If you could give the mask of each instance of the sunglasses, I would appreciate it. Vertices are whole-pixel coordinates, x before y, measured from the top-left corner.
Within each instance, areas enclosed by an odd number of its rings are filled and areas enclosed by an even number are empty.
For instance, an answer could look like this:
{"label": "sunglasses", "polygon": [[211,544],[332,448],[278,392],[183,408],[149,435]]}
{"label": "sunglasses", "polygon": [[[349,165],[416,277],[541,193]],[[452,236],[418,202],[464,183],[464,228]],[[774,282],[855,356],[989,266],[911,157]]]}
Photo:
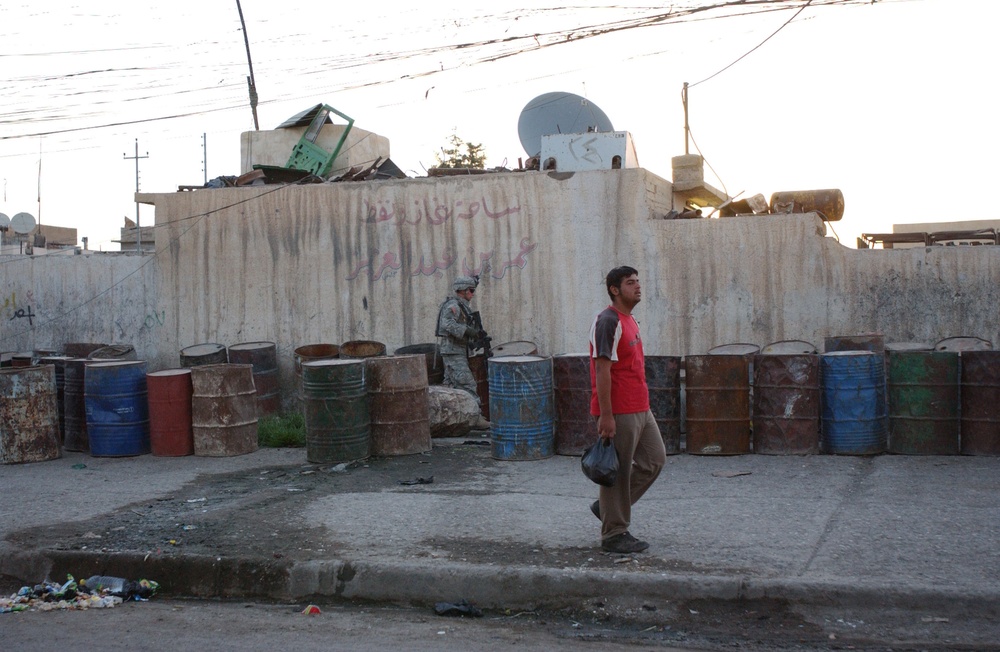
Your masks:
{"label": "sunglasses", "polygon": [[475,289],[473,288],[469,288],[465,291],[467,291],[471,293],[475,293]]}

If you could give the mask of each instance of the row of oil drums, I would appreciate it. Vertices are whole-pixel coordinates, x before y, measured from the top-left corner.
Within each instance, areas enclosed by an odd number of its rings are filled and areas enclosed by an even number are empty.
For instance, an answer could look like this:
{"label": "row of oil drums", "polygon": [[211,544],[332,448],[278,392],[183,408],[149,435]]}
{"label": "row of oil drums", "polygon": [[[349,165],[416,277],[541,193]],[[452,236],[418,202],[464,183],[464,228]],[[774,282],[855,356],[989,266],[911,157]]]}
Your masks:
{"label": "row of oil drums", "polygon": [[58,458],[62,450],[87,453],[96,457],[122,457],[151,453],[163,456],[201,455],[208,456],[230,456],[256,451],[258,406],[251,365],[229,363],[149,372],[145,360],[104,361],[55,355],[31,366],[0,369],[0,392],[5,408],[0,415],[0,463],[35,462]]}
{"label": "row of oil drums", "polygon": [[[428,385],[442,383],[445,368],[435,343],[406,345],[387,355],[385,345],[375,341],[357,340],[340,344],[314,344],[297,347],[294,354],[297,391],[305,421],[307,461],[314,463],[337,463],[377,456],[404,455],[429,451],[431,447],[428,394]],[[536,353],[535,345],[525,340],[498,345],[489,364],[490,374],[486,379],[487,360],[480,355],[469,359],[486,416],[492,405],[500,418],[492,423],[494,455],[501,459],[534,459],[534,431],[546,427],[522,418],[508,405],[513,398],[534,410],[543,412],[551,406],[551,378],[547,385],[535,385],[533,376],[510,378],[502,371],[511,368],[506,361],[516,362],[518,353]],[[489,387],[495,388],[490,399]],[[513,421],[503,415],[514,415]]]}
{"label": "row of oil drums", "polygon": [[[714,347],[705,356],[646,356],[645,367],[651,407],[668,452],[713,455],[765,454],[782,455],[828,454],[867,455],[882,453],[1000,455],[1000,353],[978,338],[963,338],[934,346],[911,343],[882,344],[868,335],[830,338],[822,355],[808,342],[783,340],[762,348],[744,343]],[[596,423],[589,413],[591,394],[588,354],[562,354],[549,357],[532,355],[492,358],[486,362],[494,458],[514,460],[541,459],[555,454],[576,455],[597,438]]]}
{"label": "row of oil drums", "polygon": [[[738,344],[717,347],[704,356],[688,356],[683,359],[686,451],[695,454],[803,454],[822,453],[867,455],[887,452],[918,455],[1000,455],[1000,351],[994,351],[989,341],[972,337],[947,338],[934,345],[910,342],[885,343],[879,333],[827,338],[822,355],[807,341],[781,341],[760,349],[754,345]],[[681,448],[664,433],[668,452],[679,452]]]}

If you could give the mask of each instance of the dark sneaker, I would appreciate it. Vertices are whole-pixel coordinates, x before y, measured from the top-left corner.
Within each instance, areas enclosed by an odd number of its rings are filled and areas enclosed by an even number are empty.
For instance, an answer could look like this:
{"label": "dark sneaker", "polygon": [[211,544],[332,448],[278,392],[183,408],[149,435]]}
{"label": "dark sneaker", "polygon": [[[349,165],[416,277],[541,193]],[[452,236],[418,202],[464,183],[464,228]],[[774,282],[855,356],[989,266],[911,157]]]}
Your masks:
{"label": "dark sneaker", "polygon": [[600,520],[601,520],[599,500],[596,500],[591,504],[590,509],[595,516]]}
{"label": "dark sneaker", "polygon": [[635,539],[628,531],[611,537],[602,541],[602,549],[608,552],[614,553],[625,554],[636,553],[645,551],[649,547],[648,543]]}

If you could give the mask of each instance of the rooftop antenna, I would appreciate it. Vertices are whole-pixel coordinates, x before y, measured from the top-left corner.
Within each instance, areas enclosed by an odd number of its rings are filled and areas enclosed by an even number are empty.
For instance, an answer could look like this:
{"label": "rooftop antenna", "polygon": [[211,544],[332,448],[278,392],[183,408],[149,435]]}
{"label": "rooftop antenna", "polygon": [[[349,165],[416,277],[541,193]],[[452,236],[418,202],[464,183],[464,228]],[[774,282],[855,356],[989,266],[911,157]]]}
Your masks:
{"label": "rooftop antenna", "polygon": [[40,137],[39,142],[39,154],[37,180],[37,194],[38,216],[38,225],[41,226],[41,220],[42,216],[41,207],[41,177],[42,155],[42,140]]}
{"label": "rooftop antenna", "polygon": [[247,78],[249,90],[250,105],[252,110],[254,121],[255,130],[259,130],[257,111],[258,96],[256,88],[252,65],[248,36],[241,6],[240,0],[236,0],[236,2],[242,26],[247,54],[250,75]]}
{"label": "rooftop antenna", "polygon": [[689,154],[689,140],[690,134],[688,114],[688,90],[689,86],[688,82],[684,82],[682,92],[682,98],[684,117],[684,121],[685,155]]}
{"label": "rooftop antenna", "polygon": [[[143,156],[139,156],[138,141],[136,137],[135,142],[135,154],[133,157],[129,157],[125,154],[122,155],[125,160],[134,159],[136,168],[136,193],[138,193],[140,188],[139,181],[139,160],[149,158],[148,152]],[[136,224],[137,230],[140,226],[139,215],[139,202],[136,200]]]}

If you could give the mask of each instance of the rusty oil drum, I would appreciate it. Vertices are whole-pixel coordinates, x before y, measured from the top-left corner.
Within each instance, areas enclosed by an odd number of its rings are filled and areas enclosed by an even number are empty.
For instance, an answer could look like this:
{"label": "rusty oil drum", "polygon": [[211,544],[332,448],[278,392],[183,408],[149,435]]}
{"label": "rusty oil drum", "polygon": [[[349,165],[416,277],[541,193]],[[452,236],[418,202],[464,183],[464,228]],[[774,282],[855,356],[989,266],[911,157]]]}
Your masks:
{"label": "rusty oil drum", "polygon": [[60,457],[59,429],[54,365],[11,367],[0,370],[0,464],[10,464],[36,462],[52,460]]}
{"label": "rusty oil drum", "polygon": [[225,364],[229,362],[226,348],[224,345],[216,343],[202,343],[182,348],[179,353],[180,367],[185,368],[214,364]]}
{"label": "rusty oil drum", "polygon": [[590,367],[590,358],[587,353],[581,354],[560,354],[552,358],[555,421],[554,432],[554,443],[555,453],[561,455],[579,455],[598,438],[597,422],[590,412],[591,396]]}
{"label": "rusty oil drum", "polygon": [[667,454],[676,454],[680,452],[681,440],[681,381],[680,377],[682,358],[678,356],[654,356],[646,355],[645,360],[645,372],[651,410],[658,426]]}
{"label": "rusty oil drum", "polygon": [[351,340],[340,345],[339,357],[343,359],[364,359],[374,357],[385,356],[387,350],[385,344],[381,342],[368,340]]}
{"label": "rusty oil drum", "polygon": [[816,354],[818,351],[815,345],[810,342],[802,340],[781,340],[765,345],[760,351],[761,354],[770,355],[797,355]]}
{"label": "rusty oil drum", "polygon": [[281,404],[278,380],[278,370],[275,342],[248,342],[230,346],[228,350],[228,359],[231,364],[251,364],[258,411],[258,417],[270,416],[280,411]]}
{"label": "rusty oil drum", "polygon": [[934,345],[934,349],[938,351],[953,351],[957,352],[970,351],[992,350],[993,346],[991,341],[981,338],[970,336],[956,336],[942,339]]}
{"label": "rusty oil drum", "polygon": [[60,439],[60,445],[65,440],[65,370],[67,361],[72,358],[62,355],[50,355],[39,358],[39,364],[42,365],[50,364],[54,366],[58,408]]}
{"label": "rusty oil drum", "polygon": [[[805,352],[797,354],[757,354],[754,361],[753,406],[753,452],[760,454],[789,455],[815,454],[819,452],[821,401],[820,362],[818,354]],[[804,348],[798,345],[797,350]]]}
{"label": "rusty oil drum", "polygon": [[370,416],[371,454],[377,456],[409,455],[431,451],[432,446],[430,429],[426,359],[424,355],[403,355],[371,358],[366,361],[366,369]]}
{"label": "rusty oil drum", "polygon": [[251,364],[216,364],[191,367],[192,393],[192,427],[194,454],[200,456],[224,457],[241,455],[254,452],[258,447],[258,426],[256,394]]}
{"label": "rusty oil drum", "polygon": [[888,352],[887,386],[889,425],[888,451],[892,453],[918,455],[954,455],[960,453],[959,436],[960,429],[959,410],[960,357],[957,352],[939,351],[896,351]]}
{"label": "rusty oil drum", "polygon": [[302,383],[301,372],[303,363],[318,360],[339,358],[340,345],[329,343],[319,343],[300,346],[295,349],[293,353],[293,359],[295,379],[295,394],[301,411],[302,399]]}
{"label": "rusty oil drum", "polygon": [[87,358],[93,352],[109,345],[105,343],[95,343],[75,342],[73,343],[66,343],[63,347],[63,354],[71,358]]}
{"label": "rusty oil drum", "polygon": [[844,351],[867,351],[880,354],[885,354],[885,339],[883,335],[879,333],[862,333],[864,334],[833,336],[825,337],[824,348],[825,353]]}
{"label": "rusty oil drum", "polygon": [[818,189],[814,190],[784,191],[775,192],[771,195],[769,204],[772,213],[806,213],[815,212],[820,213],[823,219],[827,221],[839,221],[843,217],[845,206],[844,197],[841,189]]}
{"label": "rusty oil drum", "polygon": [[366,364],[364,360],[346,359],[326,359],[302,363],[303,407],[306,431],[306,457],[308,462],[321,464],[349,462],[368,458],[371,451],[371,420],[366,380]]}
{"label": "rusty oil drum", "polygon": [[961,406],[961,453],[967,455],[1000,456],[1000,351],[992,350],[968,350],[961,353],[961,379],[960,384]]}
{"label": "rusty oil drum", "polygon": [[444,376],[444,367],[443,360],[440,354],[438,343],[424,343],[404,346],[396,349],[394,355],[406,355],[419,354],[425,356],[428,380],[428,385],[438,385],[442,384]]}
{"label": "rusty oil drum", "polygon": [[480,411],[483,417],[488,420],[490,419],[490,398],[489,375],[488,371],[489,367],[489,362],[485,355],[476,355],[468,358],[468,362],[470,370],[476,383],[476,390],[480,405]]}
{"label": "rusty oil drum", "polygon": [[552,359],[547,357],[523,355],[494,358],[490,360],[489,372],[492,451],[492,457],[501,460],[537,460],[551,457],[554,453],[554,420]]}
{"label": "rusty oil drum", "polygon": [[750,390],[749,361],[747,355],[731,354],[710,354],[685,357],[686,383],[686,400],[687,452],[692,454],[715,455],[737,455],[751,452]]}
{"label": "rusty oil drum", "polygon": [[86,422],[86,412],[84,382],[85,384],[85,365],[95,362],[86,358],[71,358],[65,362],[64,377],[64,447],[65,451],[80,452],[89,452],[90,448]]}
{"label": "rusty oil drum", "polygon": [[155,456],[185,456],[194,454],[194,447],[192,425],[192,396],[193,392],[191,370],[186,368],[150,372],[146,375],[149,407],[151,452]]}

